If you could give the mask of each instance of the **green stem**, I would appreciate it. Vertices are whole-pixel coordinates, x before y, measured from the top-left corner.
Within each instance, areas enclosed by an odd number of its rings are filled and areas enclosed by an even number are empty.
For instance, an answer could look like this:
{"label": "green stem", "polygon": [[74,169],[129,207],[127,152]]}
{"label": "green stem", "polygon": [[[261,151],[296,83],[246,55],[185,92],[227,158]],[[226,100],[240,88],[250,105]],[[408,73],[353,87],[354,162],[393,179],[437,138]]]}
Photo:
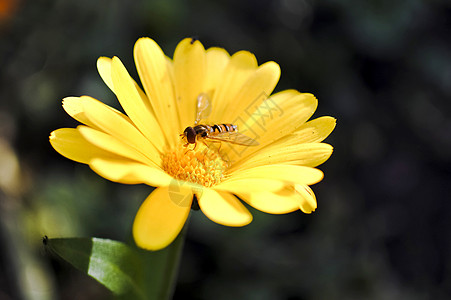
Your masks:
{"label": "green stem", "polygon": [[169,247],[170,247],[168,255],[167,266],[165,274],[165,278],[166,286],[162,291],[162,295],[161,299],[168,300],[173,298],[177,281],[182,252],[187,232],[188,224],[188,219],[184,227],[178,236],[175,240]]}
{"label": "green stem", "polygon": [[144,259],[143,268],[145,268],[145,281],[143,284],[143,288],[147,297],[146,299],[153,300],[167,300],[172,299],[176,286],[178,275],[179,266],[182,254],[183,247],[186,236],[189,217],[184,227],[176,239],[169,246],[162,250],[153,252],[148,252],[144,254]]}

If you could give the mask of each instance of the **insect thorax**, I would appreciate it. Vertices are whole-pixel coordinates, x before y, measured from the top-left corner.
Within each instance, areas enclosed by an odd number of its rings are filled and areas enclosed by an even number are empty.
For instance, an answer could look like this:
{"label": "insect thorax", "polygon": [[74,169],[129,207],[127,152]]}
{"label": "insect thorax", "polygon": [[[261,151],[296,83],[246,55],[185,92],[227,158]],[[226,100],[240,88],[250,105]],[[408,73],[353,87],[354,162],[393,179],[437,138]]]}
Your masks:
{"label": "insect thorax", "polygon": [[204,137],[208,136],[208,133],[211,132],[211,126],[207,125],[198,125],[194,127],[194,130],[197,136]]}

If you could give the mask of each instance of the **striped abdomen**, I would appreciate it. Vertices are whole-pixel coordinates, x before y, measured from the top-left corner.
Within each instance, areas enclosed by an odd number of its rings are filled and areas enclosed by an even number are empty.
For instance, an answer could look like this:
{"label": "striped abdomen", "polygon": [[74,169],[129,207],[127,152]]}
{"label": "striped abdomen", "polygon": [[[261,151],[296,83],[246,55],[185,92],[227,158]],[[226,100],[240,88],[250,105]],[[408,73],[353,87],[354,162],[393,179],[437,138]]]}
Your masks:
{"label": "striped abdomen", "polygon": [[202,125],[197,125],[193,127],[187,127],[182,135],[186,137],[188,143],[192,144],[195,143],[198,137],[205,138],[211,137],[212,138],[222,133],[227,132],[238,132],[237,125],[229,124],[224,124],[208,125],[200,124]]}
{"label": "striped abdomen", "polygon": [[237,130],[237,125],[229,124],[217,124],[213,125],[206,125],[208,128],[209,134],[213,135],[224,132],[236,132]]}

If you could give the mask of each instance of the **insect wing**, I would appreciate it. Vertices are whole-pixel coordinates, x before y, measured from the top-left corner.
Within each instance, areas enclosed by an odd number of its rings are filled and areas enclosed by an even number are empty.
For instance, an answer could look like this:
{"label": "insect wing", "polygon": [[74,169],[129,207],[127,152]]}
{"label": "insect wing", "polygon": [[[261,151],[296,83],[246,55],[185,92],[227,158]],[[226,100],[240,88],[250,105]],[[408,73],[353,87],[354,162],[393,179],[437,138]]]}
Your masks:
{"label": "insect wing", "polygon": [[195,124],[197,125],[200,121],[201,120],[205,119],[210,115],[211,111],[211,107],[209,98],[207,94],[205,93],[201,93],[197,98],[196,115]]}
{"label": "insect wing", "polygon": [[211,140],[222,141],[234,144],[248,146],[256,146],[260,144],[255,140],[239,132],[233,131],[235,132],[223,132],[213,135],[209,135],[207,138]]}

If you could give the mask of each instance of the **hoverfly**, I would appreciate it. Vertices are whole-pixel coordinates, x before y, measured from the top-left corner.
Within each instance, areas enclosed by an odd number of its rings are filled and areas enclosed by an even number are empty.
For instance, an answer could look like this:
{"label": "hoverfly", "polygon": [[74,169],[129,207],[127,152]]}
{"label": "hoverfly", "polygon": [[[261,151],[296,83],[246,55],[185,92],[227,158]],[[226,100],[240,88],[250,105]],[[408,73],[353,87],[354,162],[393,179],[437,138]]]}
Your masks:
{"label": "hoverfly", "polygon": [[205,140],[209,140],[213,142],[226,142],[239,145],[250,146],[256,146],[260,144],[253,139],[241,133],[239,134],[237,125],[231,124],[218,124],[212,125],[198,124],[202,119],[206,119],[209,115],[211,111],[211,105],[207,94],[202,93],[197,97],[196,118],[194,123],[194,127],[188,126],[180,136],[187,142],[184,146],[188,146],[190,144],[195,144],[195,148],[199,140],[202,140],[205,144]]}

